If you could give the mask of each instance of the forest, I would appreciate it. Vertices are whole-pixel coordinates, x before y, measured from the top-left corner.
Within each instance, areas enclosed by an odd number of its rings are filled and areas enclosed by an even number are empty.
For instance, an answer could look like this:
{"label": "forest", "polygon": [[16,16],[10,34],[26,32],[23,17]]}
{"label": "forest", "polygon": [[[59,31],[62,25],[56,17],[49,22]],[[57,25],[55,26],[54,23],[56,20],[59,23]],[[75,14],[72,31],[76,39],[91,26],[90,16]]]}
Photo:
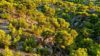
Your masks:
{"label": "forest", "polygon": [[0,0],[0,56],[100,56],[100,0]]}

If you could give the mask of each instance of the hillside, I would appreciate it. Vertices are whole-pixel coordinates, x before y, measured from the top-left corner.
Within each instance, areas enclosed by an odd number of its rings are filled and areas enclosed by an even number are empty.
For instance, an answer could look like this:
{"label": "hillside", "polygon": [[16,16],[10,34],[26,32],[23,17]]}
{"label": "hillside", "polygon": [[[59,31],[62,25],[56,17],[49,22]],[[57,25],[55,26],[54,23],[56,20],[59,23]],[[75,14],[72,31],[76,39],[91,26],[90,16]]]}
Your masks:
{"label": "hillside", "polygon": [[73,0],[0,0],[0,56],[100,56],[100,7],[99,0],[93,1],[77,0],[71,1]]}

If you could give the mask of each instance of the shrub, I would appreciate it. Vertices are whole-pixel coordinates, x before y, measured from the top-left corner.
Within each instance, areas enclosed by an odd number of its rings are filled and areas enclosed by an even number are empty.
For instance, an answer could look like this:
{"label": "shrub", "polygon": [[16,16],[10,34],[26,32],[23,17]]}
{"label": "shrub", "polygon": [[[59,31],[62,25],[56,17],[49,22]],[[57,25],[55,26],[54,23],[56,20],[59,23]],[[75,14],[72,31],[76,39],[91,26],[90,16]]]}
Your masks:
{"label": "shrub", "polygon": [[10,39],[11,41],[11,36],[10,35],[6,35],[6,33],[2,30],[0,30],[0,43],[2,43],[6,46],[9,46],[11,44]]}
{"label": "shrub", "polygon": [[100,51],[98,50],[97,52],[97,56],[99,56],[100,55]]}
{"label": "shrub", "polygon": [[4,51],[4,54],[2,55],[7,56],[14,56],[13,51],[8,48],[10,47],[6,47]]}
{"label": "shrub", "polygon": [[73,52],[75,53],[71,53],[71,55],[69,56],[88,56],[87,49],[85,48],[78,48],[78,49]]}
{"label": "shrub", "polygon": [[[70,36],[72,35],[65,30],[61,30],[61,31],[56,32],[55,41],[56,43],[62,45],[67,46],[71,45],[74,41],[74,40],[77,35],[77,32],[75,36]],[[74,32],[73,31],[73,33],[74,33]]]}
{"label": "shrub", "polygon": [[1,15],[0,13],[0,17],[3,19],[10,19],[10,14],[6,13],[2,13]]}
{"label": "shrub", "polygon": [[23,46],[23,50],[27,52],[33,52],[33,50],[36,46],[37,44],[34,38],[35,37],[30,37],[26,39],[25,40]]}
{"label": "shrub", "polygon": [[19,27],[27,28],[28,26],[28,24],[25,19],[21,18],[20,18],[18,22],[19,22]]}

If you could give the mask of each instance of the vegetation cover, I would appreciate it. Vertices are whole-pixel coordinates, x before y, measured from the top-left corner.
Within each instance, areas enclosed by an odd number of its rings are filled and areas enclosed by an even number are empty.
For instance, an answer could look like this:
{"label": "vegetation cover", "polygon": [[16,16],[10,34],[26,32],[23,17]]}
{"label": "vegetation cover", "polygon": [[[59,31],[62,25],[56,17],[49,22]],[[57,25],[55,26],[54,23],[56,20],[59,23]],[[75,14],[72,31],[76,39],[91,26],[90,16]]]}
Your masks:
{"label": "vegetation cover", "polygon": [[[33,56],[100,56],[100,9],[99,0],[95,0],[95,3],[94,1],[88,0],[89,1],[85,0],[0,0],[0,51],[0,56],[26,56],[24,55]],[[97,4],[96,1],[98,2]]]}

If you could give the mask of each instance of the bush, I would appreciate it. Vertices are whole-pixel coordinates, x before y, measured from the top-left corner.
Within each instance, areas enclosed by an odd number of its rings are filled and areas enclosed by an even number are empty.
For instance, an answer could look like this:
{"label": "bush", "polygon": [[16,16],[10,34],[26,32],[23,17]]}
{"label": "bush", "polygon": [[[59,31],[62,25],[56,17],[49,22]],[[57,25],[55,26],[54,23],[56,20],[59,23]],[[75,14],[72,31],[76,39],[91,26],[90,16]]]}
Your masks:
{"label": "bush", "polygon": [[9,46],[11,43],[11,36],[10,35],[6,35],[6,33],[2,30],[0,30],[0,43],[2,43],[6,46]]}
{"label": "bush", "polygon": [[7,13],[2,13],[1,15],[0,13],[0,17],[3,19],[9,19],[10,17],[11,16]]}
{"label": "bush", "polygon": [[7,56],[14,56],[13,51],[8,48],[10,47],[6,47],[4,51],[4,54],[2,55]]}
{"label": "bush", "polygon": [[66,30],[62,30],[57,32],[56,31],[55,41],[56,43],[62,45],[67,46],[71,45],[74,41],[74,40],[77,35],[76,31],[75,33],[75,36],[71,36],[72,33],[73,35],[74,31],[70,33],[69,34]]}
{"label": "bush", "polygon": [[33,52],[33,50],[37,45],[36,41],[35,41],[34,37],[27,37],[29,38],[25,39],[23,46],[23,50],[27,52]]}
{"label": "bush", "polygon": [[85,48],[78,48],[78,49],[73,52],[75,53],[71,53],[71,55],[69,56],[88,56],[87,49]]}

